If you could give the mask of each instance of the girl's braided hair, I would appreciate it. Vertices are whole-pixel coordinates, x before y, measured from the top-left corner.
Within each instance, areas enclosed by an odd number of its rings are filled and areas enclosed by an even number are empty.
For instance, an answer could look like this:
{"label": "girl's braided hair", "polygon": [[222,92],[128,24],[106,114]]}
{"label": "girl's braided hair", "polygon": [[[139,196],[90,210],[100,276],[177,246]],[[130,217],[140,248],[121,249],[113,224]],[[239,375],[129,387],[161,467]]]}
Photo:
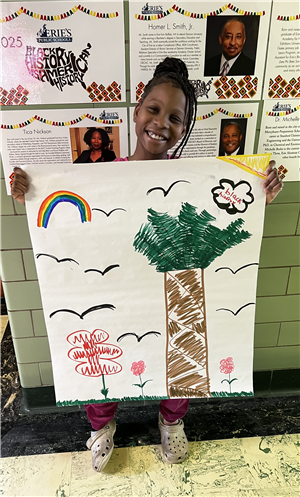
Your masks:
{"label": "girl's braided hair", "polygon": [[196,120],[197,108],[197,101],[195,95],[194,89],[188,78],[188,71],[184,62],[177,58],[171,58],[167,57],[160,63],[156,67],[153,78],[146,84],[142,98],[142,102],[149,94],[154,87],[164,83],[171,83],[174,87],[182,89],[186,97],[187,104],[186,127],[186,132],[181,141],[170,158],[180,157],[185,146],[188,141]]}

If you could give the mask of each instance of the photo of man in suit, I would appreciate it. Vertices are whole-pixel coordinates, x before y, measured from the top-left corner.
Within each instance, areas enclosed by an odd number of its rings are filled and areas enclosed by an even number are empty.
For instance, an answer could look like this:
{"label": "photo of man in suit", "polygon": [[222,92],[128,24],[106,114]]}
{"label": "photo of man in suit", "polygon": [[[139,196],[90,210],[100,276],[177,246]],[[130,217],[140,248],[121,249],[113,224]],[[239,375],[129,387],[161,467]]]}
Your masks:
{"label": "photo of man in suit", "polygon": [[246,30],[244,22],[239,18],[229,18],[224,24],[219,35],[219,43],[222,49],[222,53],[206,60],[205,65],[204,76],[219,76],[227,75],[231,76],[244,75],[254,75],[255,61],[250,58],[243,53],[243,48],[246,41]]}
{"label": "photo of man in suit", "polygon": [[219,155],[220,156],[244,155],[244,143],[242,129],[240,125],[237,121],[230,121],[226,123],[221,132]]}

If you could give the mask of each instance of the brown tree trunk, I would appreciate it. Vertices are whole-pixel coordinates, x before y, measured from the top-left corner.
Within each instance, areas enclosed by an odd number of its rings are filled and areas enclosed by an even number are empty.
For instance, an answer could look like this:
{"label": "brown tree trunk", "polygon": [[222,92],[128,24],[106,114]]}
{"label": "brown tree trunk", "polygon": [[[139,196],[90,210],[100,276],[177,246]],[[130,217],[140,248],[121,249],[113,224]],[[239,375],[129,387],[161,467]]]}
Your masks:
{"label": "brown tree trunk", "polygon": [[210,393],[207,358],[207,342],[205,308],[203,270],[199,269],[174,271],[165,273],[165,286],[168,342],[167,347],[167,389],[169,397],[209,397]]}

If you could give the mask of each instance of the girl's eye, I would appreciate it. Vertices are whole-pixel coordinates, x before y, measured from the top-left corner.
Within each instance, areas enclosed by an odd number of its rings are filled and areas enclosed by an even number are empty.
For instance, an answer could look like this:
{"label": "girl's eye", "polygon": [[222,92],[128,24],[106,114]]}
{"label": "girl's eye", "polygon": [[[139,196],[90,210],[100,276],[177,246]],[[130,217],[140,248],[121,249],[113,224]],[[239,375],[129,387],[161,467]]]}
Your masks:
{"label": "girl's eye", "polygon": [[149,106],[148,109],[150,112],[156,112],[159,110],[157,108],[153,106]]}
{"label": "girl's eye", "polygon": [[175,123],[181,124],[181,122],[182,122],[180,117],[173,115],[175,116],[171,116],[171,120]]}

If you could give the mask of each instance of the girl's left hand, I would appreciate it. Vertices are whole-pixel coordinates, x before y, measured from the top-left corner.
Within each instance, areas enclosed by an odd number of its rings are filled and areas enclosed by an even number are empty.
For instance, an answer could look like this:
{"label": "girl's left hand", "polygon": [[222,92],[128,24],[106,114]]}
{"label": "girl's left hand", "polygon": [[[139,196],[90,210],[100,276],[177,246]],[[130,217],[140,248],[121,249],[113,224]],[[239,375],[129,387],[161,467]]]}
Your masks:
{"label": "girl's left hand", "polygon": [[276,162],[273,160],[271,160],[266,170],[267,177],[265,181],[264,181],[262,185],[266,194],[266,205],[270,204],[275,198],[280,191],[282,190],[283,186],[282,180],[279,177],[276,169],[274,169]]}

